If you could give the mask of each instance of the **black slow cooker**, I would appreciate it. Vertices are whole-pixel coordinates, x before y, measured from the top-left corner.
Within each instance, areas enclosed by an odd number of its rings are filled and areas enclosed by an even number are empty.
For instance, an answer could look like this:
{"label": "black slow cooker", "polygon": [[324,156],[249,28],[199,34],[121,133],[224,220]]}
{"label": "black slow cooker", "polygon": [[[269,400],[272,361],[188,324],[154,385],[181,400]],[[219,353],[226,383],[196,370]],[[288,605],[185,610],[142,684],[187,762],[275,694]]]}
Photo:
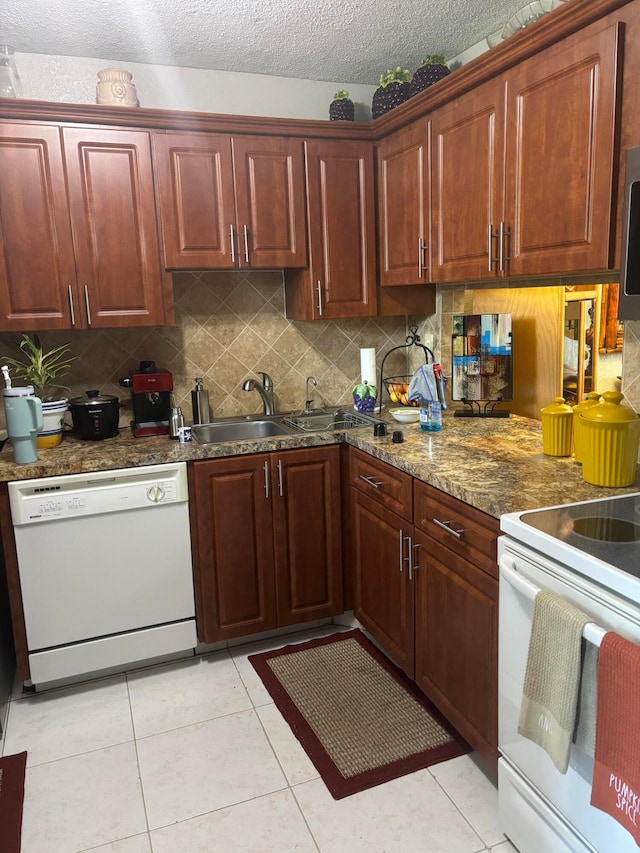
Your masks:
{"label": "black slow cooker", "polygon": [[106,394],[102,394],[97,390],[87,390],[84,396],[72,398],[69,403],[74,428],[80,437],[87,440],[97,440],[109,438],[115,436],[118,432],[120,405],[118,397]]}

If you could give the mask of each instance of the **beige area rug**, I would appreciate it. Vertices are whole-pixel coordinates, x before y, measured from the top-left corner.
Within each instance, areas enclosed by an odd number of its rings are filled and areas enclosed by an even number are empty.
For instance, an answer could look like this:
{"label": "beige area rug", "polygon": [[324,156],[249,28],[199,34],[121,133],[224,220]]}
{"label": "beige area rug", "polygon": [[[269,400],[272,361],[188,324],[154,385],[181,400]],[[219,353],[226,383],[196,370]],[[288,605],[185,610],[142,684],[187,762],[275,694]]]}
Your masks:
{"label": "beige area rug", "polygon": [[274,701],[314,764],[334,798],[338,799],[467,752],[471,749],[411,681],[376,649],[358,629],[248,657]]}

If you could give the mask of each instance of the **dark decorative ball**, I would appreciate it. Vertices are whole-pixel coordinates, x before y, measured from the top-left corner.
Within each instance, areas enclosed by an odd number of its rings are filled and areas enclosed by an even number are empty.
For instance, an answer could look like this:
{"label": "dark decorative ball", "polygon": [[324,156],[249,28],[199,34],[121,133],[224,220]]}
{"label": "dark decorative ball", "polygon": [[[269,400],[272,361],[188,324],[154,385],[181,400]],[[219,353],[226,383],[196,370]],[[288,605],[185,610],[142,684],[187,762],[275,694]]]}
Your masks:
{"label": "dark decorative ball", "polygon": [[451,72],[447,66],[439,64],[427,64],[417,69],[412,78],[410,86],[410,97],[412,97],[430,86],[434,83],[448,75]]}
{"label": "dark decorative ball", "polygon": [[375,119],[405,102],[410,96],[410,88],[411,84],[408,82],[393,82],[384,87],[379,87],[374,93],[372,103],[372,117]]}
{"label": "dark decorative ball", "polygon": [[353,102],[349,99],[339,99],[331,102],[329,109],[329,116],[330,120],[335,121],[341,120],[348,121],[354,121],[355,115],[355,110]]}

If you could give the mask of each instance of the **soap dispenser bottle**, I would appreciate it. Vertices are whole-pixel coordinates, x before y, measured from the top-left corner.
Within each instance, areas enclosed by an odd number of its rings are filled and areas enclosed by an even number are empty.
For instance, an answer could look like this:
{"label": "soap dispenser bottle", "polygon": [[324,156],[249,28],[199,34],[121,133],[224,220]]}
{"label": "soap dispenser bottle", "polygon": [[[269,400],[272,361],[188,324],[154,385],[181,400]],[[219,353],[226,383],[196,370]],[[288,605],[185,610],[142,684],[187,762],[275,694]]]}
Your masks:
{"label": "soap dispenser bottle", "polygon": [[211,419],[211,415],[209,399],[209,392],[203,388],[203,378],[195,378],[195,388],[191,391],[193,418],[193,424],[203,424],[210,423]]}

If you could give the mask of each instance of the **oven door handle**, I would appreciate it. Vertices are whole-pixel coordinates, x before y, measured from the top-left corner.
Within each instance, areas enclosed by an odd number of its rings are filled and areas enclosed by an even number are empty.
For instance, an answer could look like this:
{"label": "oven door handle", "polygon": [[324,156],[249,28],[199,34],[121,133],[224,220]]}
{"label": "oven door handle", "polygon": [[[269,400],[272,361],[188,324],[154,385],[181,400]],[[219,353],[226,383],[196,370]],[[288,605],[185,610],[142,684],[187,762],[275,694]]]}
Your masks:
{"label": "oven door handle", "polygon": [[[512,558],[502,555],[499,561],[499,566],[501,577],[517,591],[524,595],[529,600],[534,601],[541,588],[527,579],[518,572],[515,562]],[[585,625],[583,632],[584,639],[599,647],[604,636],[608,631],[594,622],[590,622]]]}

